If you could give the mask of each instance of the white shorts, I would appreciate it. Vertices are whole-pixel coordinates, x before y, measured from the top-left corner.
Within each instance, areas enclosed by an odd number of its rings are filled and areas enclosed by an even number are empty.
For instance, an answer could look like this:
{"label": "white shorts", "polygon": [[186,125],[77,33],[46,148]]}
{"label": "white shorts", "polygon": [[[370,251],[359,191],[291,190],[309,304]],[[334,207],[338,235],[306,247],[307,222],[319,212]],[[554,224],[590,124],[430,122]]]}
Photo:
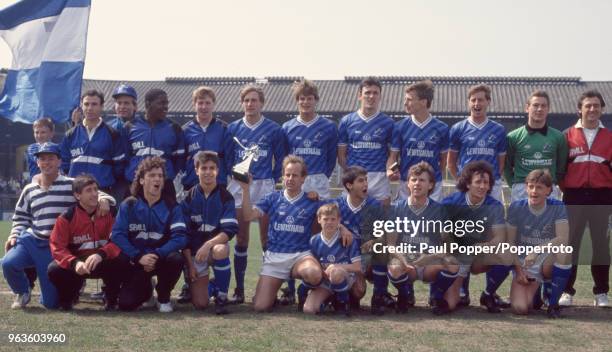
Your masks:
{"label": "white shorts", "polygon": [[[197,262],[194,255],[193,257],[192,255],[192,261],[196,269],[197,275],[198,278],[205,277],[209,275],[209,269],[210,265],[208,261],[208,260],[204,262]],[[209,255],[209,259],[211,257],[212,253]]]}
{"label": "white shorts", "polygon": [[[526,269],[526,273],[527,277],[535,279],[537,283],[542,283],[544,280],[542,272],[542,268],[544,263],[550,254],[551,253],[541,253],[536,259],[533,265]],[[513,268],[513,277],[516,277],[516,273]],[[522,258],[520,262],[524,264],[524,258]]]}
{"label": "white shorts", "polygon": [[[516,200],[524,199],[528,197],[526,190],[526,183],[518,183],[512,185],[511,192],[511,202],[518,201]],[[563,200],[562,199],[561,191],[557,185],[553,185],[551,193],[549,197],[559,200]]]}
{"label": "white shorts", "polygon": [[[387,177],[386,172],[367,172],[368,184],[368,195],[380,201],[391,198],[391,188],[390,183]],[[342,193],[345,197],[348,193],[344,188]]]}
{"label": "white shorts", "polygon": [[[260,180],[253,180],[250,186],[250,197],[251,205],[253,206],[266,195],[274,191],[275,184],[273,179],[264,179]],[[242,189],[237,181],[232,179],[227,186],[227,190],[231,193],[234,198],[236,208],[242,208]]]}
{"label": "white shorts", "polygon": [[306,178],[304,183],[302,187],[303,192],[307,193],[313,191],[317,193],[322,200],[330,198],[330,189],[329,180],[325,174],[316,174],[312,175],[308,175]]}
{"label": "white shorts", "polygon": [[[430,198],[438,203],[442,201],[443,197],[443,181],[440,181],[435,184],[433,191],[429,196],[429,198]],[[401,181],[399,190],[398,194],[398,198],[404,200],[408,198],[410,194],[406,184],[406,181]]]}
{"label": "white shorts", "polygon": [[503,180],[500,179],[496,180],[493,186],[492,190],[490,194],[493,198],[504,204],[503,195],[503,188],[502,181]]}
{"label": "white shorts", "polygon": [[[351,289],[356,280],[356,274],[354,273],[348,273],[347,281],[347,285],[349,290]],[[334,292],[331,287],[331,282],[330,284],[329,280],[325,279],[320,285],[319,287],[323,288],[333,293]]]}
{"label": "white shorts", "polygon": [[291,278],[291,272],[295,264],[301,259],[308,256],[312,257],[309,251],[294,253],[281,253],[266,251],[263,256],[263,264],[261,270],[260,275],[269,276],[283,280],[287,280]]}

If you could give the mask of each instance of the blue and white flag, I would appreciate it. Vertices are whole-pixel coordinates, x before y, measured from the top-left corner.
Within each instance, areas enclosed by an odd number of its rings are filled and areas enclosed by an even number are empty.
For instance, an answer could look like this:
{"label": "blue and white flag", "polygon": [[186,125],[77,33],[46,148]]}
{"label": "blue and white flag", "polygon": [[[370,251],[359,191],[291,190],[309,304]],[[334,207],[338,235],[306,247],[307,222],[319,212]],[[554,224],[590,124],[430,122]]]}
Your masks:
{"label": "blue and white flag", "polygon": [[92,0],[23,0],[0,11],[0,35],[8,44],[13,56],[12,64],[5,81],[4,88],[0,96],[0,115],[15,122],[33,123],[39,117],[50,117],[56,122],[64,122],[69,120],[71,111],[79,104],[84,63],[89,15]]}

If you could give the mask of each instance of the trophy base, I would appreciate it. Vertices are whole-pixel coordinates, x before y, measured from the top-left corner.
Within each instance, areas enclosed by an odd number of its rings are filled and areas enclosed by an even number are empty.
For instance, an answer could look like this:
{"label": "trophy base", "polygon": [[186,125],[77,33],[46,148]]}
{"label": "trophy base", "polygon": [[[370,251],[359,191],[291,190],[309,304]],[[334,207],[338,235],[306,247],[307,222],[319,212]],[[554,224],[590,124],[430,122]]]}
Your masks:
{"label": "trophy base", "polygon": [[247,171],[247,173],[238,171],[232,170],[232,177],[238,181],[248,184],[249,182],[249,175]]}

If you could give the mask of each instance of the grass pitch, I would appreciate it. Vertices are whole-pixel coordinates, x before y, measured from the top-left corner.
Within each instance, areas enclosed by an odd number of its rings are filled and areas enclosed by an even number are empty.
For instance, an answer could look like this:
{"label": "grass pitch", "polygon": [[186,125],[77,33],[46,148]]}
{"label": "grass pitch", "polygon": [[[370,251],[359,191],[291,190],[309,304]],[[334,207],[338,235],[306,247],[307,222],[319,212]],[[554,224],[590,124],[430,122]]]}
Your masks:
{"label": "grass pitch", "polygon": [[[473,276],[471,280],[472,306],[443,317],[434,317],[426,305],[427,287],[421,283],[415,283],[417,306],[404,315],[388,313],[382,317],[372,317],[368,311],[370,291],[362,302],[362,311],[349,318],[329,314],[311,317],[296,312],[296,307],[278,307],[273,314],[255,314],[250,303],[253,294],[261,261],[261,252],[255,224],[252,230],[246,286],[247,304],[229,307],[231,314],[223,317],[215,316],[212,309],[197,312],[189,305],[177,305],[174,313],[162,314],[153,309],[136,311],[132,313],[104,312],[99,302],[85,301],[77,305],[74,311],[68,313],[44,310],[38,302],[37,290],[27,310],[9,310],[13,297],[4,279],[0,279],[0,351],[29,350],[94,351],[359,351],[561,351],[612,351],[612,309],[596,309],[592,307],[590,267],[581,265],[579,271],[576,300],[577,306],[563,310],[564,319],[549,321],[543,311],[526,317],[513,316],[509,311],[494,315],[475,305],[482,289],[484,275]],[[66,344],[27,345],[8,342],[7,332],[34,333],[66,333],[68,340]],[[7,222],[0,222],[0,240],[4,243],[11,225]],[[97,280],[88,280],[86,292],[97,291]],[[503,296],[509,294],[508,280],[498,292]],[[178,293],[179,283],[174,293]]]}

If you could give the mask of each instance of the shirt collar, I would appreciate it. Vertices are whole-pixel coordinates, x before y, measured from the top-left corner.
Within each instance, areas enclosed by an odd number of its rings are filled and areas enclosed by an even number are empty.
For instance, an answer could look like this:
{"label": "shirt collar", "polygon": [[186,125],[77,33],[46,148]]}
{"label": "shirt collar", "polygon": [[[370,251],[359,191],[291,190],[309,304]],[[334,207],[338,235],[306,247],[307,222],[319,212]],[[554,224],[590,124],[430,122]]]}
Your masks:
{"label": "shirt collar", "polygon": [[[575,125],[576,128],[584,128],[584,126],[582,124],[581,119],[578,119],[577,123]],[[600,119],[598,127],[596,128],[605,128],[605,127],[601,121]]]}
{"label": "shirt collar", "polygon": [[297,122],[308,127],[313,125],[314,124],[319,120],[320,116],[320,115],[317,114],[311,121],[307,122],[306,122],[302,119],[300,115],[297,116]]}
{"label": "shirt collar", "polygon": [[365,121],[370,121],[372,120],[380,114],[380,110],[378,110],[373,114],[370,116],[366,116],[362,114],[361,110],[357,110],[357,113],[359,117]]}
{"label": "shirt collar", "polygon": [[408,201],[407,202],[409,207],[414,213],[418,215],[419,214],[425,209],[429,206],[430,201],[429,200],[429,196],[426,200],[425,204],[419,208],[413,203],[410,197],[408,197]]}
{"label": "shirt collar", "polygon": [[533,134],[537,132],[538,132],[545,136],[547,135],[548,127],[546,123],[542,128],[533,128],[526,124],[525,127],[528,133],[529,134]]}
{"label": "shirt collar", "polygon": [[367,200],[367,196],[357,207],[353,207],[350,201],[350,198],[348,194],[346,196],[346,201],[349,208],[353,213],[356,213],[360,211],[365,204]]}
{"label": "shirt collar", "polygon": [[321,233],[321,238],[323,242],[324,242],[326,246],[330,247],[338,240],[339,236],[339,230],[335,232],[335,233],[329,241],[326,239],[322,232]]}
{"label": "shirt collar", "polygon": [[287,192],[287,190],[283,190],[283,195],[285,199],[291,203],[293,203],[301,198],[304,194],[304,192],[302,191],[297,195],[293,198],[290,198]]}
{"label": "shirt collar", "polygon": [[478,129],[482,129],[489,121],[488,117],[486,117],[484,121],[480,124],[475,123],[472,119],[470,115],[467,119],[469,123]]}
{"label": "shirt collar", "polygon": [[414,115],[411,115],[411,119],[412,121],[417,127],[422,128],[426,126],[433,118],[431,114],[429,114],[426,120],[421,123],[416,119]]}
{"label": "shirt collar", "polygon": [[[103,121],[101,117],[99,117],[98,120],[97,124],[96,124],[92,130],[92,131],[96,129],[101,125],[102,121]],[[82,122],[83,125],[87,130],[86,119],[83,119]]]}
{"label": "shirt collar", "polygon": [[471,202],[469,196],[467,192],[465,194],[465,198],[467,205],[471,207],[472,208],[477,208],[481,206],[485,201],[486,199],[486,195],[481,202],[474,204]]}
{"label": "shirt collar", "polygon": [[246,116],[242,118],[244,124],[249,128],[253,130],[260,126],[263,122],[265,118],[263,115],[261,115],[259,121],[256,123],[252,125],[249,123],[246,117]]}

